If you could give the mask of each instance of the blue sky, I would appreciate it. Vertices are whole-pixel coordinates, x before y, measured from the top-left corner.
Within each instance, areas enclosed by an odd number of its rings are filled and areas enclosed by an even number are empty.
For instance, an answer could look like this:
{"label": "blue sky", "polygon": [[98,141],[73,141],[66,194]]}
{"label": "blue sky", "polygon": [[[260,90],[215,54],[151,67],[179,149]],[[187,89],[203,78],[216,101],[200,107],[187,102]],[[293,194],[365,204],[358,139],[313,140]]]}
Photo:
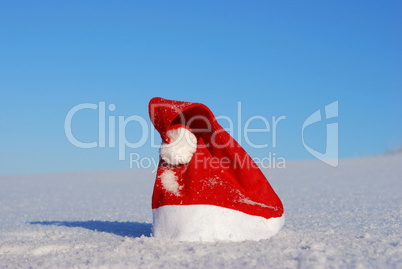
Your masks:
{"label": "blue sky", "polygon": [[[315,159],[303,146],[301,136],[302,123],[314,112],[335,101],[339,104],[338,117],[317,123],[305,130],[305,142],[319,151],[325,151],[326,135],[326,123],[339,123],[339,158],[346,158],[383,153],[385,148],[393,149],[402,144],[402,60],[402,5],[400,1],[250,1],[20,1],[1,1],[0,9],[0,174],[40,173],[89,170],[129,169],[129,160],[118,161],[118,147],[80,149],[71,144],[65,136],[64,123],[68,111],[77,105],[85,103],[115,105],[115,111],[106,110],[106,119],[122,117],[137,115],[149,122],[147,111],[148,102],[153,96],[204,103],[217,115],[224,115],[233,119],[236,127],[244,128],[244,122],[256,114],[271,122],[272,117],[286,116],[278,125],[276,147],[272,147],[272,132],[250,134],[255,143],[269,143],[267,148],[257,149],[244,145],[251,156],[263,158],[270,152],[287,160]],[[98,110],[84,109],[75,115],[72,125],[73,134],[81,141],[89,142],[98,140]],[[127,123],[125,135],[128,141],[134,142],[140,139],[144,130],[138,122]],[[127,149],[126,154],[135,153],[144,158],[157,158],[159,152],[148,142],[138,149]],[[254,120],[249,128],[263,128],[262,121]],[[238,102],[241,102],[243,123],[238,121]]]}

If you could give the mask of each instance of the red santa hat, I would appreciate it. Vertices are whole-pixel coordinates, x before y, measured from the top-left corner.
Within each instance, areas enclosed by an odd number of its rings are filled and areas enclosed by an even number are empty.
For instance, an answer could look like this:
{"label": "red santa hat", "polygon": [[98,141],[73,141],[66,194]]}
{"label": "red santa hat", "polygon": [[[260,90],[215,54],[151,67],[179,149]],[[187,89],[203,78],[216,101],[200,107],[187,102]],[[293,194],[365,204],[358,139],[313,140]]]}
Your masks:
{"label": "red santa hat", "polygon": [[174,238],[184,241],[206,241],[227,240],[234,241],[267,239],[277,233],[283,225],[284,221],[283,205],[280,200],[259,168],[241,146],[220,126],[212,113],[205,105],[197,103],[174,101],[156,97],[149,102],[149,112],[151,120],[156,129],[160,133],[162,140],[159,165],[152,198],[153,220],[153,236],[164,238]]}

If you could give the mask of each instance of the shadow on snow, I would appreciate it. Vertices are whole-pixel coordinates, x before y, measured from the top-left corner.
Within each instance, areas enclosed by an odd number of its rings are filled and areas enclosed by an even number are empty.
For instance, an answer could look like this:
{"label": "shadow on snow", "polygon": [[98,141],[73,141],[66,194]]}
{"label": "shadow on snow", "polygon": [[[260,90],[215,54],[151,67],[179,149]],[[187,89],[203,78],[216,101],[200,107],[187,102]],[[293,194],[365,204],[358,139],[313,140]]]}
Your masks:
{"label": "shadow on snow", "polygon": [[90,221],[39,221],[29,222],[30,224],[39,225],[49,225],[71,227],[78,227],[83,228],[94,231],[103,232],[114,234],[121,236],[135,237],[139,237],[143,236],[150,237],[151,233],[152,224],[148,223],[130,222],[118,222],[102,221],[92,220]]}

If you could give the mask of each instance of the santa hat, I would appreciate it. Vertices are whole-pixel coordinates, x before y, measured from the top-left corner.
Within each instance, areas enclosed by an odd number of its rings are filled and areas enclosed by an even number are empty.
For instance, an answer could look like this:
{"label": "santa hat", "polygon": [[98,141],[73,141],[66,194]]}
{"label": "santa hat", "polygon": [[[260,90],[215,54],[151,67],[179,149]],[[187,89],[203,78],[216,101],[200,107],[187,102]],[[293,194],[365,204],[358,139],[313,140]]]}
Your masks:
{"label": "santa hat", "polygon": [[227,240],[234,241],[267,239],[277,233],[283,225],[284,221],[283,205],[263,174],[256,164],[240,145],[220,126],[212,113],[205,105],[197,103],[174,101],[156,97],[149,102],[149,112],[151,120],[156,129],[160,133],[162,140],[159,165],[152,198],[153,220],[153,236],[163,238],[174,238],[184,241],[204,241]]}

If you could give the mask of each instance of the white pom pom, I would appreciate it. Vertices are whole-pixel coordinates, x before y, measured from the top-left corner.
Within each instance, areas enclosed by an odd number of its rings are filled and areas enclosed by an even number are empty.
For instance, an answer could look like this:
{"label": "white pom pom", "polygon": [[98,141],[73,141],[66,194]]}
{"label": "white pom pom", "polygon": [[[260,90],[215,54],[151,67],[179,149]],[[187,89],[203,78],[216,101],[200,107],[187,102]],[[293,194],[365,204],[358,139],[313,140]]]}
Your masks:
{"label": "white pom pom", "polygon": [[197,139],[195,135],[190,131],[182,127],[175,129],[169,130],[166,134],[170,139],[170,143],[162,143],[160,150],[160,154],[163,160],[172,165],[186,164],[190,161],[197,148]]}

